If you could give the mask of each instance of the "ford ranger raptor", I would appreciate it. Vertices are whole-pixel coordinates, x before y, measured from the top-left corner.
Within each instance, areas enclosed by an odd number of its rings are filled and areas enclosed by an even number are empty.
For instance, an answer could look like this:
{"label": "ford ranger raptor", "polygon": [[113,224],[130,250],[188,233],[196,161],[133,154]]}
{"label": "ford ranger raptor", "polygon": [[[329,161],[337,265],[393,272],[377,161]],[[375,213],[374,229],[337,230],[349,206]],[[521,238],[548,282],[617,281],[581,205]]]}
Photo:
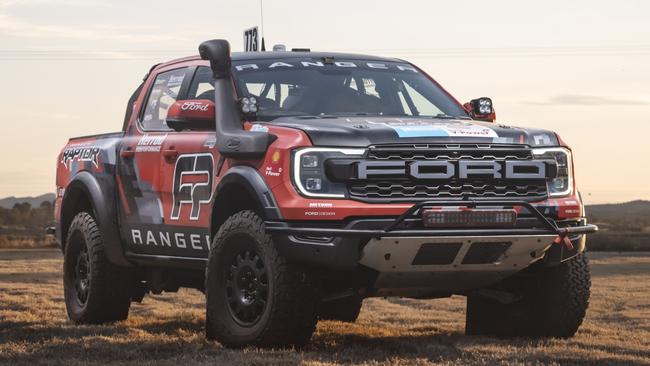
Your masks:
{"label": "ford ranger raptor", "polygon": [[206,336],[228,346],[292,347],[307,344],[320,318],[354,322],[365,298],[394,296],[429,299],[461,295],[467,298],[466,333],[472,335],[570,337],[577,331],[586,313],[590,292],[590,276],[585,251],[585,235],[598,229],[585,221],[584,207],[575,186],[572,150],[555,132],[496,124],[492,100],[482,97],[462,105],[419,67],[399,59],[304,50],[268,52],[231,53],[227,40],[211,40],[200,44],[199,54],[154,66],[130,98],[121,132],[70,139],[58,157],[54,230],[64,256],[64,291],[68,317],[76,324],[94,324],[126,320],[132,301],[141,301],[146,294],[175,291],[182,287],[199,289],[206,295]]}

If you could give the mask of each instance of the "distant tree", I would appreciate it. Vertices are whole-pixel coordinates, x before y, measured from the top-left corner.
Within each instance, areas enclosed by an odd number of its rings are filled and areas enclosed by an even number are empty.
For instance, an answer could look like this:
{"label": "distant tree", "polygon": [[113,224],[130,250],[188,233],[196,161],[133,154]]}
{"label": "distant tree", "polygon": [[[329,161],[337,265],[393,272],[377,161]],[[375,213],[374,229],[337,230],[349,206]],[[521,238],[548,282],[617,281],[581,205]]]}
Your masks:
{"label": "distant tree", "polygon": [[51,225],[53,218],[53,202],[45,201],[38,207],[33,207],[28,203],[17,203],[10,209],[0,208],[0,225],[5,226],[17,226],[29,228],[37,228],[39,229]]}

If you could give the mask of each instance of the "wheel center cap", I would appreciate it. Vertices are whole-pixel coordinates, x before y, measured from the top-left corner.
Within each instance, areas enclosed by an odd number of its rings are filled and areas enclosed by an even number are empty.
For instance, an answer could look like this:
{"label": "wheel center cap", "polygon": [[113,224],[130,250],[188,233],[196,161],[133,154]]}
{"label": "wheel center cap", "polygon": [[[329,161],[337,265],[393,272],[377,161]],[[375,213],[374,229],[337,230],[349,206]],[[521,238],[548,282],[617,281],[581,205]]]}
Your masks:
{"label": "wheel center cap", "polygon": [[240,294],[239,299],[243,305],[248,306],[254,303],[255,301],[256,290],[255,287],[256,278],[255,274],[250,267],[246,266],[247,267],[242,268],[237,279],[237,285],[238,285]]}

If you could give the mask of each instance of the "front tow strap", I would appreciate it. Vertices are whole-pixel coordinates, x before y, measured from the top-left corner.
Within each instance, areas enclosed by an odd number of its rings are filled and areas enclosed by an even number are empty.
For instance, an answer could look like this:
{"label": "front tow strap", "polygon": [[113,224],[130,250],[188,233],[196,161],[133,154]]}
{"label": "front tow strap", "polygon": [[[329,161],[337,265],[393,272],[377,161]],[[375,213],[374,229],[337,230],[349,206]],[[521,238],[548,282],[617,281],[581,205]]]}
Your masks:
{"label": "front tow strap", "polygon": [[574,247],[571,241],[568,236],[569,234],[569,230],[565,229],[559,229],[562,231],[558,235],[554,240],[553,243],[556,244],[564,245],[568,251],[574,251]]}

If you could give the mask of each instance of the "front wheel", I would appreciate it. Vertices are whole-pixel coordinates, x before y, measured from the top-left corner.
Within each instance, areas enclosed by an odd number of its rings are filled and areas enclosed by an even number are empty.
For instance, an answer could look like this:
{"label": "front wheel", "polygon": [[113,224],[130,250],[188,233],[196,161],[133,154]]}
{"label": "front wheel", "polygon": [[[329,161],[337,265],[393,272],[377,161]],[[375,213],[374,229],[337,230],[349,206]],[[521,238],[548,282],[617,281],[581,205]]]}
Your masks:
{"label": "front wheel", "polygon": [[466,334],[471,335],[528,336],[558,337],[563,338],[572,337],[577,331],[584,319],[589,302],[591,281],[587,258],[584,253],[553,267],[542,267],[533,272],[527,280],[521,282],[518,289],[522,296],[520,300],[510,304],[502,304],[495,300],[477,296],[468,296],[466,319]]}
{"label": "front wheel", "polygon": [[301,346],[307,343],[316,327],[318,294],[312,275],[305,269],[287,262],[278,252],[270,236],[265,233],[263,222],[257,214],[251,211],[241,211],[228,218],[220,228],[212,243],[206,274],[206,334],[208,338],[216,340],[228,347],[240,347],[251,345],[266,347],[274,347]]}

